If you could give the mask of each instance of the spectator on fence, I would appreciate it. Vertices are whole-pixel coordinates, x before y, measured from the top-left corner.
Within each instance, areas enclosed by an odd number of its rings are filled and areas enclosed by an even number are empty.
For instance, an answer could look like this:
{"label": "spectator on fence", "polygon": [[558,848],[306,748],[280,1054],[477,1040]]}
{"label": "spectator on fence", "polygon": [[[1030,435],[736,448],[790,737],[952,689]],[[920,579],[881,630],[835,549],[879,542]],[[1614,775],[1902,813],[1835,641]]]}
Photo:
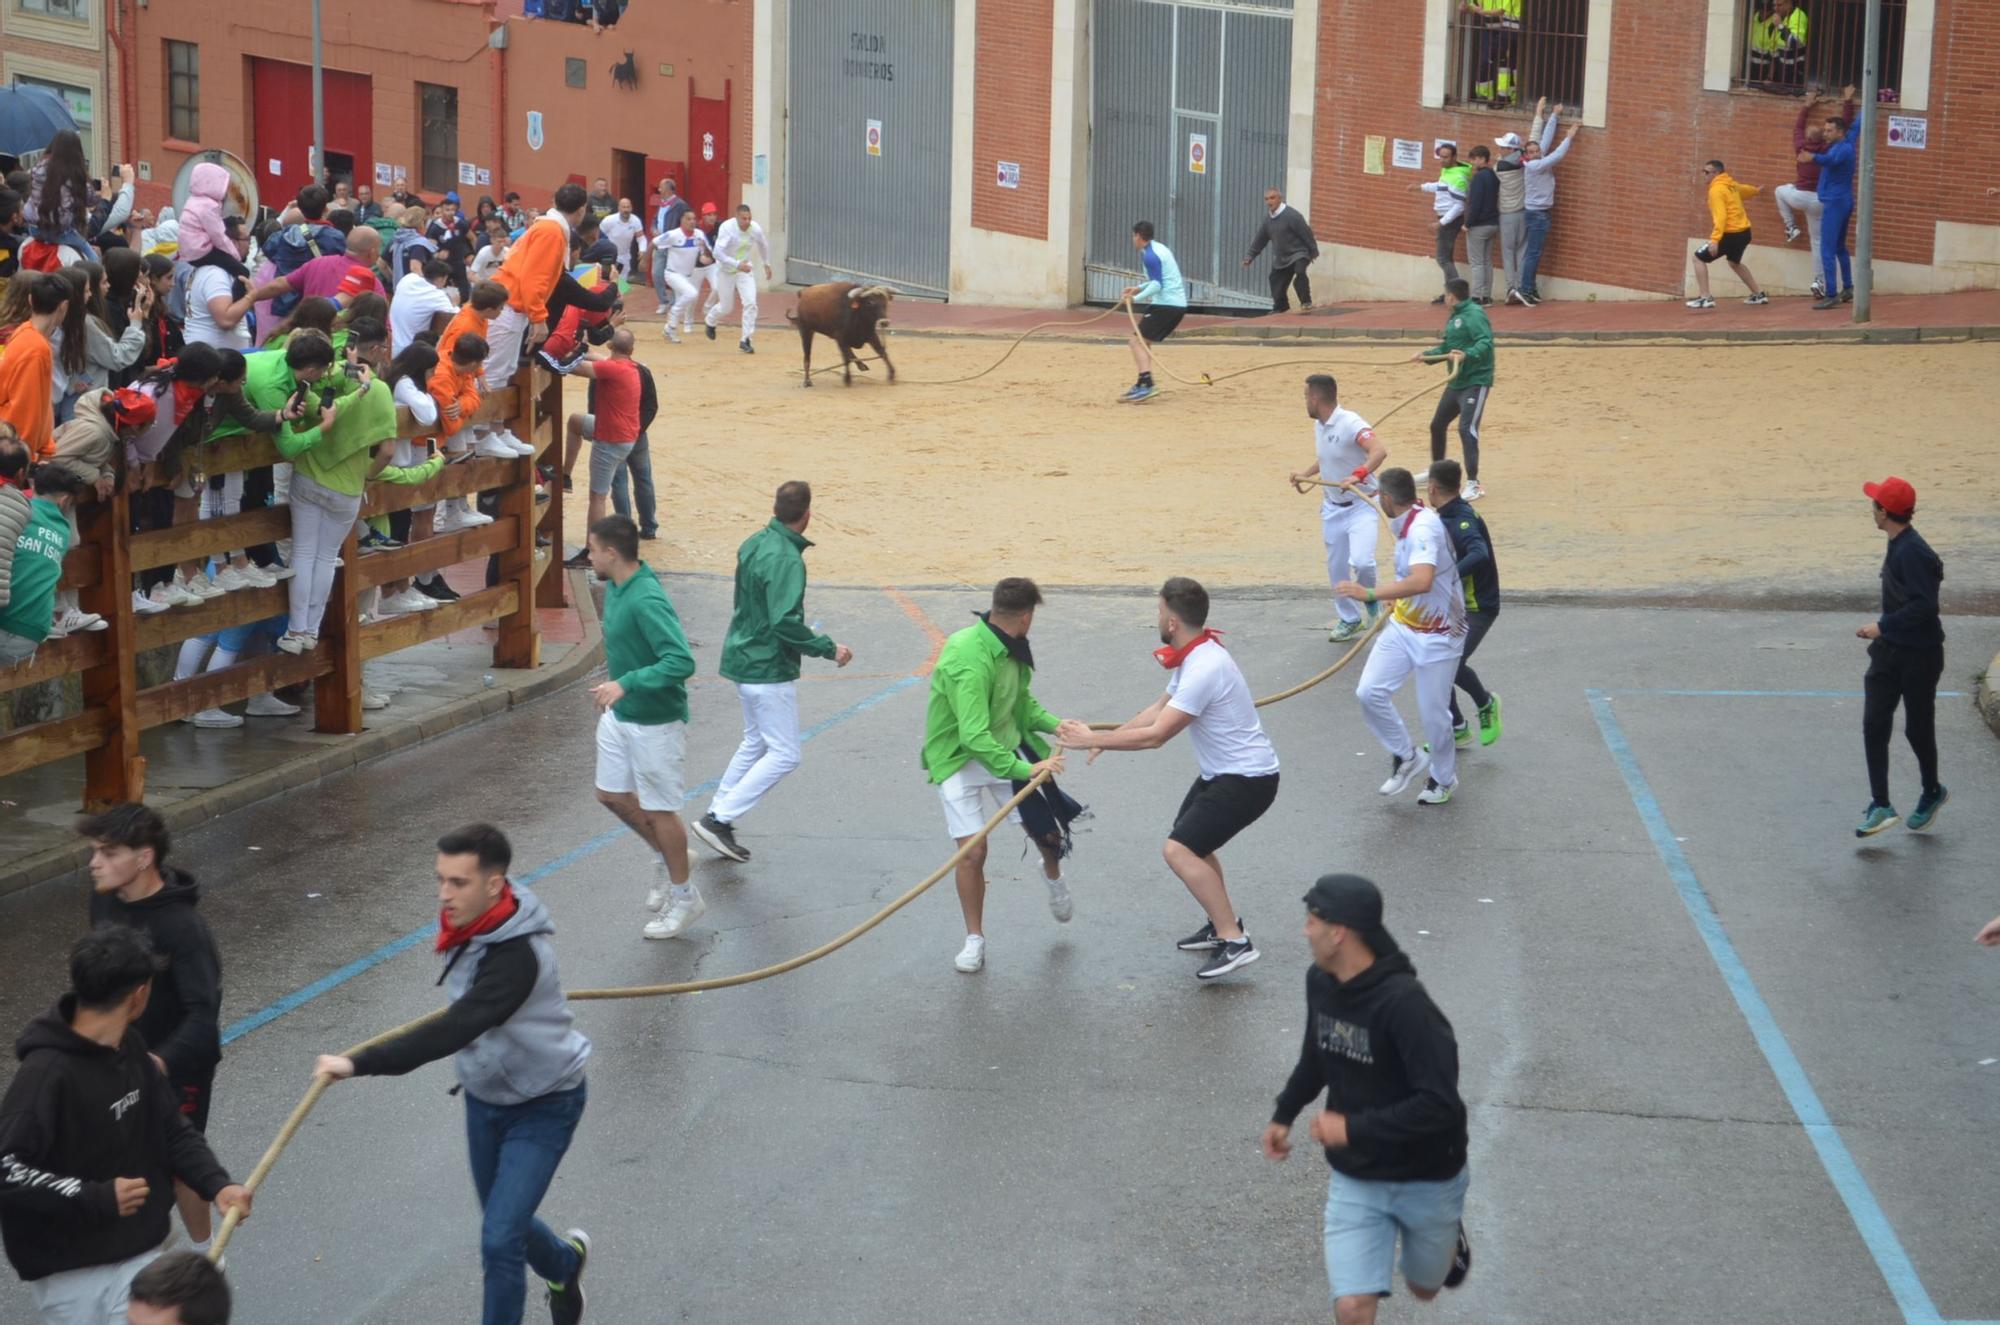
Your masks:
{"label": "spectator on fence", "polygon": [[[213,440],[217,429],[227,422],[246,432],[273,435],[282,422],[280,410],[256,408],[246,395],[248,363],[245,355],[235,350],[219,351],[220,367],[207,395],[206,440]],[[200,493],[200,519],[237,515],[246,506],[254,509],[267,505],[274,489],[272,466],[263,465],[210,476]],[[212,577],[218,586],[229,592],[248,587],[270,587],[291,574],[280,566],[276,569],[261,563],[275,561],[273,550],[266,544],[254,561],[250,549],[238,547],[218,555],[219,567]],[[299,307],[331,307],[326,300],[306,300]]]}
{"label": "spectator on fence", "polygon": [[1799,165],[1810,161],[1821,167],[1817,192],[1823,210],[1821,220],[1821,268],[1824,290],[1814,309],[1830,309],[1853,299],[1852,275],[1846,235],[1855,207],[1854,181],[1860,120],[1829,116],[1823,122],[1824,149],[1817,152],[1802,150],[1798,153]]}
{"label": "spectator on fence", "polygon": [[1465,233],[1471,277],[1472,302],[1482,307],[1490,305],[1493,269],[1492,253],[1494,242],[1500,231],[1500,179],[1491,166],[1491,150],[1483,144],[1475,144],[1468,153],[1471,172],[1466,187]]}
{"label": "spectator on fence", "polygon": [[[648,366],[634,359],[640,377],[639,434],[625,466],[614,475],[611,497],[613,513],[635,519],[642,542],[658,539],[657,504],[651,463],[648,432],[658,414],[658,395],[655,381]],[[594,399],[590,404],[594,413]]]}
{"label": "spectator on fence", "polygon": [[[1818,193],[1821,168],[1813,158],[1826,145],[1824,121],[1818,117],[1822,109],[1832,104],[1826,98],[1815,95],[1808,97],[1798,113],[1793,132],[1793,148],[1796,159],[1795,181],[1776,188],[1774,198],[1788,244],[1796,242],[1802,231],[1809,237],[1813,272],[1812,291],[1815,297],[1824,297],[1826,288],[1822,265],[1822,231],[1823,206]],[[1847,123],[1856,122],[1855,88],[1849,85],[1844,91],[1840,118]]]}
{"label": "spectator on fence", "polygon": [[474,258],[470,271],[473,282],[490,281],[504,261],[510,242],[510,234],[503,219],[496,215],[486,223],[482,246]]}
{"label": "spectator on fence", "polygon": [[677,181],[668,177],[660,179],[652,205],[651,237],[654,247],[652,277],[657,299],[656,315],[666,315],[673,301],[660,256],[660,244],[671,241],[673,236],[681,227],[681,217],[690,211],[690,205],[677,194]]}
{"label": "spectator on fence", "polygon": [[1552,152],[1547,150],[1546,143],[1554,137],[1563,106],[1558,105],[1550,112],[1542,138],[1525,145],[1522,169],[1526,179],[1524,202],[1526,238],[1522,256],[1520,293],[1530,307],[1541,301],[1537,280],[1541,258],[1552,224],[1552,214],[1556,195],[1554,167],[1567,153],[1580,127],[1572,125]]}
{"label": "spectator on fence", "polygon": [[31,458],[28,450],[10,424],[0,421],[0,610],[4,610],[11,599],[11,577],[16,543],[29,522],[31,499],[27,491]]}
{"label": "spectator on fence", "polygon": [[[1411,190],[1432,193],[1435,219],[1434,228],[1434,254],[1445,284],[1459,278],[1454,258],[1454,250],[1458,236],[1464,225],[1466,194],[1471,172],[1469,167],[1458,161],[1455,144],[1445,143],[1434,148],[1434,154],[1439,163],[1439,177],[1436,181],[1413,184]],[[1445,297],[1440,293],[1431,303],[1442,304]]]}
{"label": "spectator on fence", "polygon": [[174,264],[172,259],[160,254],[145,253],[140,256],[140,279],[152,292],[151,311],[146,320],[146,341],[137,367],[141,370],[178,355],[184,345],[183,322],[172,306],[171,294],[174,280]]}
{"label": "spectator on fence", "polygon": [[[104,322],[113,339],[123,337],[129,329],[136,327],[139,333],[139,350],[130,364],[109,374],[108,385],[125,386],[151,363],[144,356],[151,305],[155,297],[150,285],[143,281],[143,260],[136,248],[120,246],[107,250],[103,262],[105,273],[103,286]],[[139,316],[137,306],[142,286],[146,295],[147,316]]]}
{"label": "spectator on fence", "polygon": [[[572,232],[581,233],[589,207],[582,187],[567,183],[555,191],[552,209],[533,223],[513,245],[494,279],[508,290],[508,303],[490,323],[486,339],[490,348],[481,385],[486,392],[498,391],[512,384],[526,347],[537,345],[548,334],[549,300],[568,268]],[[503,427],[478,430],[498,436],[519,455],[532,455],[536,449]]]}
{"label": "spectator on fence", "polygon": [[[84,364],[69,376],[69,395],[74,399],[87,392],[110,384],[116,377],[137,363],[145,345],[144,314],[149,311],[150,291],[128,290],[129,303],[120,311],[117,330],[112,327],[105,266],[95,262],[83,262],[70,269],[81,277],[85,289],[81,304],[83,311]],[[106,251],[110,253],[129,254],[131,250],[119,248]]]}
{"label": "spectator on fence", "polygon": [[1301,310],[1311,309],[1312,303],[1308,267],[1319,258],[1319,248],[1310,226],[1297,209],[1287,204],[1280,190],[1269,188],[1263,197],[1268,214],[1260,225],[1242,265],[1247,269],[1267,246],[1271,247],[1272,263],[1269,279],[1274,313],[1289,311],[1288,288],[1296,290]]}
{"label": "spectator on fence", "polygon": [[[200,500],[206,490],[195,485],[202,445],[209,429],[208,394],[217,388],[226,352],[198,343],[186,347],[175,361],[155,366],[133,382],[130,389],[148,396],[155,402],[155,421],[125,445],[124,464],[127,486],[133,493],[134,532],[190,524],[201,518]],[[179,606],[194,606],[229,592],[205,571],[205,557],[141,574],[147,607],[135,596],[133,608],[141,613]]]}
{"label": "spectator on fence", "polygon": [[1731,269],[1751,292],[1745,304],[1762,306],[1770,301],[1742,260],[1752,240],[1752,228],[1743,203],[1762,191],[1757,186],[1741,183],[1728,174],[1721,159],[1705,162],[1703,173],[1707,180],[1707,203],[1712,221],[1712,230],[1708,242],[1694,253],[1699,296],[1686,302],[1689,308],[1714,309],[1708,267],[1719,258],[1727,261]]}
{"label": "spectator on fence", "polygon": [[452,269],[443,258],[432,258],[425,263],[421,270],[402,277],[395,287],[390,307],[391,351],[396,354],[407,347],[419,334],[440,332],[459,307],[447,290],[452,280]]}
{"label": "spectator on fence", "polygon": [[[439,407],[439,430],[448,453],[461,456],[469,449],[480,457],[511,459],[519,455],[496,434],[488,432],[476,436],[459,436],[478,409],[484,366],[490,346],[482,335],[474,331],[459,332],[429,378],[428,389]],[[433,525],[438,532],[455,532],[492,523],[492,518],[472,507],[464,496],[441,503]],[[443,598],[433,590],[430,596]]]}
{"label": "spectator on fence", "polygon": [[1795,91],[1803,86],[1806,63],[1809,20],[1804,8],[1794,0],[1755,0],[1749,30],[1750,81],[1757,86],[1776,91]]}
{"label": "spectator on fence", "polygon": [[8,574],[9,596],[5,607],[0,609],[0,667],[30,662],[43,641],[55,633],[57,593],[64,558],[75,536],[72,512],[79,493],[88,487],[65,467],[47,463],[36,468],[27,517],[14,541]]}
{"label": "spectator on fence", "polygon": [[647,248],[645,221],[634,213],[632,201],[628,198],[619,198],[615,212],[600,221],[600,234],[615,247],[617,271],[624,276],[629,276],[639,268],[638,258]]}
{"label": "spectator on fence", "polygon": [[[72,293],[71,283],[58,274],[42,272],[31,275],[24,273],[10,283],[6,312],[0,312],[0,422],[10,423],[35,457],[46,457],[53,445],[56,368],[52,339],[66,317]],[[10,322],[11,310],[19,307],[26,317]],[[25,286],[25,296],[17,292]]]}
{"label": "spectator on fence", "polygon": [[291,271],[284,278],[289,288],[303,298],[318,297],[345,301],[357,293],[382,289],[374,271],[381,254],[381,236],[372,227],[358,227],[348,235],[345,253],[320,256]]}
{"label": "spectator on fence", "polygon": [[68,285],[69,291],[63,320],[50,336],[53,358],[52,398],[55,423],[59,425],[67,419],[74,404],[75,395],[71,390],[71,380],[84,374],[87,364],[88,340],[86,329],[88,314],[88,280],[81,263],[71,263],[58,269],[54,274]]}

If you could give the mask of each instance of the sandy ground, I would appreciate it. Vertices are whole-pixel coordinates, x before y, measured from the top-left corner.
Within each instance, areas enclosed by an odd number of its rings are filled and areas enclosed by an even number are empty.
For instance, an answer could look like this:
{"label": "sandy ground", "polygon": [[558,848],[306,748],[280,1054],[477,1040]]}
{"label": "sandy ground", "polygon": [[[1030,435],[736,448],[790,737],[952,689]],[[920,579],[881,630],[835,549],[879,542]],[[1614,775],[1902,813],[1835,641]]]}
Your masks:
{"label": "sandy ground", "polygon": [[[1123,344],[1029,341],[987,377],[954,386],[921,385],[992,365],[1007,341],[904,335],[890,344],[905,380],[889,387],[879,369],[845,389],[834,372],[801,389],[796,335],[781,325],[759,334],[756,357],[740,355],[730,335],[673,346],[640,324],[642,355],[659,376],[664,413],[652,441],[662,535],[649,554],[660,568],[729,573],[736,544],[769,513],[769,492],[784,478],[808,478],[816,490],[812,574],[823,583],[978,584],[1022,572],[1054,585],[1148,585],[1173,572],[1238,586],[1324,585],[1315,500],[1293,494],[1283,476],[1312,455],[1300,379],[1321,364],[1341,378],[1343,403],[1376,420],[1441,371],[1402,362],[1407,350],[1331,345],[1320,358],[1201,388],[1175,385],[1142,406],[1117,401],[1133,372]],[[1995,585],[2000,542],[1989,477],[2000,440],[1991,399],[2000,346],[1975,343],[1932,346],[1543,347],[1503,350],[1482,436],[1483,511],[1500,547],[1505,585],[1516,590],[1749,595],[1868,591],[1881,551],[1859,484],[1895,471],[1919,487],[1921,530],[1943,552],[1958,590]],[[1195,343],[1168,344],[1164,361],[1188,378],[1314,355],[1300,348]],[[1393,464],[1426,465],[1431,393],[1381,423]],[[582,528],[583,493],[572,496],[571,533]]]}

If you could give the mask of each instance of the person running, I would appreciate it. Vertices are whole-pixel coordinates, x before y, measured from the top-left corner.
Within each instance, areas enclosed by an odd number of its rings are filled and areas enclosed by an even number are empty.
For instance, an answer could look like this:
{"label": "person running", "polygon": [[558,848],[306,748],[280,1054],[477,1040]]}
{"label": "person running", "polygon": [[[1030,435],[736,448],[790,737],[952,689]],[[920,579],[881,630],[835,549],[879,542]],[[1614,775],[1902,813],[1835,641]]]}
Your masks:
{"label": "person running", "polygon": [[1219,850],[1268,811],[1278,791],[1280,762],[1256,715],[1253,697],[1236,661],[1220,643],[1220,632],[1207,627],[1209,595],[1195,579],[1177,576],[1166,581],[1159,594],[1158,627],[1162,646],[1153,656],[1172,673],[1162,696],[1114,731],[1099,732],[1074,719],[1061,725],[1057,740],[1068,749],[1135,750],[1158,748],[1186,728],[1197,757],[1198,775],[1182,801],[1162,851],[1166,862],[1208,916],[1204,926],[1176,945],[1182,951],[1212,953],[1196,978],[1210,981],[1258,960],[1259,954],[1227,892]]}
{"label": "person running", "polygon": [[762,265],[765,282],[773,279],[768,242],[762,228],[753,219],[749,204],[740,204],[734,217],[720,226],[712,243],[717,301],[705,311],[706,337],[714,341],[719,320],[727,316],[739,299],[742,305],[739,350],[747,355],[755,352],[752,342],[758,315],[758,285],[751,255],[753,249]]}
{"label": "person running", "polygon": [[1445,458],[1447,429],[1456,417],[1463,451],[1466,480],[1464,495],[1468,501],[1478,501],[1485,493],[1479,481],[1479,430],[1494,378],[1494,346],[1491,326],[1485,310],[1470,300],[1470,286],[1461,279],[1448,282],[1445,295],[1448,313],[1441,344],[1413,355],[1411,362],[1430,363],[1449,358],[1453,371],[1444,386],[1430,426],[1432,463]]}
{"label": "person running", "polygon": [[[1376,590],[1348,580],[1335,587],[1335,593],[1369,602],[1392,601],[1395,605],[1389,625],[1377,639],[1356,689],[1366,723],[1392,756],[1390,776],[1378,789],[1384,795],[1401,795],[1426,768],[1432,773],[1418,799],[1424,805],[1449,802],[1457,778],[1449,704],[1466,631],[1465,607],[1452,544],[1437,514],[1418,503],[1413,477],[1405,469],[1389,468],[1377,473],[1382,506],[1395,534],[1395,581]],[[1414,672],[1421,725],[1429,742],[1429,752],[1416,747],[1392,700],[1395,693]]]}
{"label": "person running", "polygon": [[1462,470],[1457,461],[1447,459],[1432,466],[1428,476],[1427,500],[1440,519],[1452,544],[1466,609],[1467,630],[1450,705],[1454,744],[1461,748],[1471,745],[1473,731],[1459,708],[1456,691],[1463,688],[1473,699],[1479,716],[1479,742],[1491,746],[1501,735],[1501,710],[1499,697],[1489,692],[1469,665],[1470,658],[1498,618],[1500,596],[1496,558],[1485,522],[1461,494]]}
{"label": "person running", "polygon": [[814,544],[804,536],[811,519],[811,488],[803,481],[789,481],[777,489],[771,522],[744,542],[738,550],[733,613],[720,660],[720,674],[736,686],[744,720],[744,737],[721,779],[708,810],[691,828],[697,838],[727,859],[747,863],[751,854],[736,841],[733,826],[800,763],[797,688],[802,654],[831,659],[838,668],[848,665],[852,651],[806,625],[803,606],[806,583],[804,552]]}
{"label": "person running", "polygon": [[590,1252],[589,1236],[577,1228],[558,1238],[536,1214],[585,1110],[591,1042],[577,1029],[561,985],[547,907],[531,890],[508,879],[512,846],[499,828],[478,822],[437,839],[436,874],[440,915],[436,944],[449,1003],[440,1015],[354,1056],[319,1055],[313,1073],[337,1082],[356,1077],[402,1075],[449,1056],[466,1100],[466,1131],[473,1184],[483,1212],[480,1245],[483,1274],[482,1325],[520,1325],[525,1303],[524,1264],[545,1280],[555,1325],[574,1325],[584,1314],[583,1274]]}
{"label": "person running", "polygon": [[[164,980],[157,981],[136,1027],[171,1088],[183,1115],[198,1132],[206,1133],[214,1079],[221,1053],[219,1018],[221,963],[213,935],[196,909],[201,894],[193,877],[165,863],[172,842],[166,824],[156,811],[142,804],[127,802],[82,820],[77,833],[91,843],[89,915],[92,925],[119,924],[141,932],[164,963]],[[194,1251],[206,1254],[213,1232],[210,1206],[184,1183],[176,1183],[175,1199]]]}
{"label": "person running", "polygon": [[1877,621],[1856,629],[1857,637],[1868,641],[1869,664],[1864,679],[1863,738],[1872,799],[1855,831],[1857,837],[1872,836],[1900,822],[1889,796],[1889,745],[1898,703],[1904,708],[1906,737],[1918,762],[1922,789],[1915,809],[1905,822],[1913,832],[1931,829],[1950,794],[1939,780],[1935,722],[1936,690],[1944,666],[1944,633],[1940,617],[1940,589],[1944,574],[1942,560],[1912,525],[1917,496],[1913,485],[1892,475],[1862,488],[1872,502],[1875,526],[1889,537],[1881,574],[1883,611]]}
{"label": "person running", "polygon": [[[1349,578],[1371,588],[1376,582],[1378,528],[1375,511],[1366,497],[1375,491],[1374,473],[1386,462],[1387,454],[1367,420],[1338,404],[1338,383],[1332,375],[1314,374],[1305,380],[1306,413],[1314,420],[1315,454],[1312,464],[1288,477],[1294,489],[1303,492],[1308,479],[1350,483],[1351,488],[1324,488],[1320,515],[1330,585]],[[1381,609],[1372,603],[1364,610],[1338,594],[1333,596],[1337,619],[1327,638],[1336,644],[1354,639],[1373,627]]]}
{"label": "person running", "polygon": [[[1045,710],[1030,692],[1034,663],[1028,637],[1042,595],[1032,579],[1008,577],[994,585],[990,608],[977,623],[955,633],[944,642],[932,670],[921,759],[929,782],[937,787],[949,834],[962,849],[981,831],[989,815],[1034,777],[1063,771],[1063,755],[1051,752],[1040,736],[1058,731],[1060,720]],[[1018,810],[1013,815],[1040,853],[1051,913],[1060,924],[1073,918],[1073,900],[1061,866],[1069,846],[1067,798],[1043,795],[1024,802],[1035,822]],[[983,969],[986,947],[983,920],[988,842],[981,839],[956,866],[955,883],[968,937],[953,964],[960,972],[975,973]]]}
{"label": "person running", "polygon": [[1139,254],[1147,279],[1142,285],[1124,287],[1120,299],[1150,305],[1138,324],[1137,332],[1127,339],[1139,374],[1134,385],[1120,399],[1129,402],[1143,401],[1155,393],[1150,346],[1166,340],[1187,314],[1187,290],[1175,256],[1164,244],[1154,241],[1155,228],[1151,221],[1138,221],[1132,228],[1132,244]]}
{"label": "person running", "polygon": [[1469,1178],[1467,1116],[1458,1086],[1458,1057],[1454,1032],[1383,923],[1383,897],[1374,883],[1353,874],[1326,874],[1305,894],[1305,934],[1313,960],[1307,974],[1305,1028],[1298,1062],[1280,1093],[1260,1143],[1267,1159],[1282,1162],[1291,1155],[1291,1127],[1301,1111],[1324,1093],[1325,1103],[1308,1128],[1332,1168],[1323,1223],[1325,1265],[1339,1325],[1374,1325],[1380,1301],[1392,1291],[1400,1235],[1404,1281],[1420,1302],[1466,1282],[1473,1255],[1462,1221]]}
{"label": "person running", "polygon": [[1743,203],[1761,193],[1761,188],[1734,180],[1720,159],[1711,159],[1701,168],[1708,181],[1706,195],[1713,226],[1708,242],[1694,253],[1699,294],[1685,303],[1692,309],[1713,309],[1716,305],[1711,292],[1709,266],[1719,259],[1724,260],[1751,293],[1744,301],[1748,305],[1766,305],[1770,301],[1743,260],[1752,241],[1752,227]]}
{"label": "person running", "polygon": [[159,959],[142,934],[119,925],[96,928],[70,947],[70,991],[25,1028],[14,1046],[21,1065],[0,1102],[0,1236],[45,1325],[106,1325],[124,1319],[132,1279],[157,1257],[168,1235],[175,1182],[184,1183],[205,1200],[248,1217],[252,1194],[232,1181],[187,1117],[138,1029],[159,970]]}
{"label": "person running", "polygon": [[631,518],[613,515],[599,519],[587,532],[586,549],[592,569],[607,580],[602,630],[608,679],[590,691],[599,713],[595,783],[598,800],[659,855],[645,909],[656,914],[642,932],[649,939],[677,938],[707,908],[690,878],[686,831],[679,812],[685,799],[684,768],[688,706],[686,682],[696,669],[678,615],[653,569],[640,560],[638,530]]}
{"label": "person running", "polygon": [[[683,205],[677,223],[654,241],[654,255],[658,284],[662,292],[660,309],[667,316],[663,331],[668,342],[680,344],[682,335],[691,334],[692,309],[700,291],[701,278],[696,274],[705,266],[713,268],[715,260],[707,235],[698,228],[695,215]],[[680,324],[680,335],[675,332],[676,321]],[[666,299],[669,291],[672,296],[671,303]]]}

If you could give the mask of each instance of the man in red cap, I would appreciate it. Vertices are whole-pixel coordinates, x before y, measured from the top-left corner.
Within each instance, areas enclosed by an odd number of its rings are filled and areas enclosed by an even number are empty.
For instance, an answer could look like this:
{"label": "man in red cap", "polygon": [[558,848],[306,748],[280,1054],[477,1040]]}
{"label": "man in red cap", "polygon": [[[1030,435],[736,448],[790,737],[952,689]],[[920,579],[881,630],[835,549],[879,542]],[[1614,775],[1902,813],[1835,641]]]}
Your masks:
{"label": "man in red cap", "polygon": [[1914,486],[1898,476],[1862,487],[1872,502],[1874,523],[1889,539],[1881,574],[1883,609],[1878,621],[1858,628],[1857,636],[1868,641],[1869,666],[1864,678],[1863,738],[1872,799],[1855,831],[1857,837],[1872,836],[1902,821],[1889,800],[1888,749],[1898,702],[1905,711],[1905,733],[1918,762],[1923,791],[1906,825],[1915,832],[1930,829],[1949,794],[1939,780],[1935,724],[1936,689],[1945,662],[1939,600],[1943,562],[1911,524],[1916,504]]}

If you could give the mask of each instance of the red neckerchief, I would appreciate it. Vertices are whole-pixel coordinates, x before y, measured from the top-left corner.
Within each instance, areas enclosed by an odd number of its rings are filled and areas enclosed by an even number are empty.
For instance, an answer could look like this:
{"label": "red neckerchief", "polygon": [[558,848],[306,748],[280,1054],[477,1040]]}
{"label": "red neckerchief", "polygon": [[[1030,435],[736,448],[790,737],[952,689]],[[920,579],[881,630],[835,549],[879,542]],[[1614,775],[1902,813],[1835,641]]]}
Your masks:
{"label": "red neckerchief", "polygon": [[1205,628],[1200,634],[1177,649],[1170,645],[1155,650],[1153,656],[1166,670],[1173,670],[1179,667],[1191,652],[1203,644],[1211,641],[1220,642],[1221,632],[1212,628]]}
{"label": "red neckerchief", "polygon": [[1413,506],[1403,521],[1401,528],[1396,532],[1399,539],[1407,536],[1409,530],[1414,521],[1415,515],[1424,509],[1423,502],[1419,499]]}
{"label": "red neckerchief", "polygon": [[177,425],[183,422],[196,404],[202,400],[205,394],[198,384],[175,381],[173,385],[173,421]]}
{"label": "red neckerchief", "polygon": [[501,898],[482,915],[464,928],[453,928],[444,910],[440,912],[440,930],[436,943],[436,951],[442,953],[467,944],[472,938],[494,931],[515,915],[520,907],[510,883],[503,886]]}

